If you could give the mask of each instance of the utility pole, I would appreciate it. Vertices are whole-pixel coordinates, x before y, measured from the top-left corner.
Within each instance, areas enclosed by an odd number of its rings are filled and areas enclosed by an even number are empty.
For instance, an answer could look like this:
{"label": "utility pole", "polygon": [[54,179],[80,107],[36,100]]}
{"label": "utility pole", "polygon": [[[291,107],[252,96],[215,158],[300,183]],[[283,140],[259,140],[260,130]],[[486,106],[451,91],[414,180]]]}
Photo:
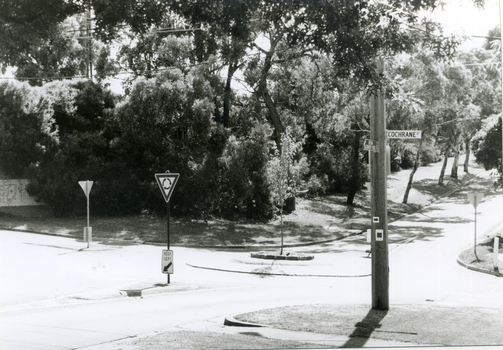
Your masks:
{"label": "utility pole", "polygon": [[[502,172],[500,176],[501,176],[503,181],[503,111],[501,111],[502,125],[502,147],[501,162]],[[502,2],[501,0],[499,1],[500,19],[500,29],[503,28],[503,9]],[[501,39],[500,43],[501,57],[503,57],[503,30],[500,30]],[[503,75],[503,63],[501,66],[501,71]],[[501,83],[503,89],[503,78]],[[502,94],[502,104],[503,102],[503,92]],[[503,187],[503,182],[502,185]]]}
{"label": "utility pole", "polygon": [[[380,87],[371,98],[370,108],[371,116],[371,132],[370,137],[374,150],[371,154],[371,234],[372,270],[372,308],[379,310],[389,310],[389,273],[388,250],[387,187],[386,146],[386,123],[384,93]],[[384,72],[384,65],[381,58],[376,61],[377,68],[379,73]]]}
{"label": "utility pole", "polygon": [[92,38],[91,17],[91,4],[90,0],[89,0],[87,4],[86,26],[87,46],[88,51],[87,60],[87,78],[92,80],[93,76],[92,75]]}

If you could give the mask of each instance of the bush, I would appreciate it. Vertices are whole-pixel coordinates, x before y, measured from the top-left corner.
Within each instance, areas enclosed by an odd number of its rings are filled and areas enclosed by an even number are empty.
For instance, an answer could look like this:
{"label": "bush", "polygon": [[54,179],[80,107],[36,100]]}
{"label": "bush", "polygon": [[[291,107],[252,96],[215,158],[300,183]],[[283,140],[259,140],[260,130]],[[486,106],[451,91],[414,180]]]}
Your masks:
{"label": "bush", "polygon": [[43,128],[46,121],[44,118],[47,109],[44,99],[40,96],[35,88],[30,87],[27,83],[11,82],[2,81],[0,85],[0,170],[7,175],[17,178],[26,176],[26,172],[29,166],[40,161],[43,151],[43,146],[48,136]]}
{"label": "bush", "polygon": [[[415,163],[419,142],[410,143],[408,142],[402,144],[401,158],[400,168],[404,169],[409,169],[413,168]],[[420,165],[426,165],[438,162],[441,158],[439,151],[435,147],[433,143],[423,142],[422,149],[420,157]]]}
{"label": "bush", "polygon": [[85,200],[79,200],[80,197],[85,198],[77,181],[90,180],[95,181],[92,192],[93,200],[93,210],[102,210],[101,199],[106,188],[101,187],[100,176],[105,169],[110,156],[109,140],[105,136],[105,128],[111,115],[106,107],[110,107],[112,102],[103,102],[111,94],[92,82],[72,84],[58,82],[50,84],[41,90],[46,92],[46,97],[51,103],[50,107],[53,115],[51,129],[55,131],[51,139],[46,141],[46,148],[39,164],[34,164],[30,170],[31,183],[27,189],[28,193],[52,208],[55,215],[62,216],[85,212],[86,204]]}
{"label": "bush", "polygon": [[217,214],[230,219],[234,219],[240,216],[261,220],[272,217],[272,206],[266,172],[266,168],[269,157],[268,135],[270,134],[270,128],[266,125],[257,124],[252,130],[250,135],[241,139],[231,137],[223,154],[219,161],[221,175],[219,197],[214,207]]}
{"label": "bush", "polygon": [[501,173],[502,141],[501,137],[502,127],[502,121],[501,116],[491,116],[486,119],[482,128],[473,139],[472,142],[474,152],[477,163],[482,164],[486,170],[497,169]]}
{"label": "bush", "polygon": [[442,158],[439,151],[435,146],[434,143],[423,143],[421,155],[421,165],[426,165],[439,162]]}
{"label": "bush", "polygon": [[[343,193],[348,191],[354,184],[355,178],[353,174],[353,169],[351,156],[352,150],[349,144],[338,144],[320,143],[310,159],[311,167],[311,178],[319,193]],[[365,155],[360,154],[357,171],[359,172],[357,178],[359,182],[355,186],[361,188],[368,178],[368,167],[364,160]]]}

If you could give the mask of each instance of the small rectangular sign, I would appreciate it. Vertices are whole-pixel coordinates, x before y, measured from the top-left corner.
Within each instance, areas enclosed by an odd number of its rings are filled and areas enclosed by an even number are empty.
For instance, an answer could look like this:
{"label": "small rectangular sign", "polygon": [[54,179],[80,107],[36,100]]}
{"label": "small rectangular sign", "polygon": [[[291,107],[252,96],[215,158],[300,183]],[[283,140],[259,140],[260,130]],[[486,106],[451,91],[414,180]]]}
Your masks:
{"label": "small rectangular sign", "polygon": [[418,130],[387,130],[386,133],[387,138],[396,138],[415,139],[421,139],[422,133],[422,131]]}
{"label": "small rectangular sign", "polygon": [[384,239],[384,230],[382,229],[376,229],[376,241],[383,241]]}
{"label": "small rectangular sign", "polygon": [[171,250],[163,250],[162,253],[162,273],[165,274],[173,274],[173,251]]}

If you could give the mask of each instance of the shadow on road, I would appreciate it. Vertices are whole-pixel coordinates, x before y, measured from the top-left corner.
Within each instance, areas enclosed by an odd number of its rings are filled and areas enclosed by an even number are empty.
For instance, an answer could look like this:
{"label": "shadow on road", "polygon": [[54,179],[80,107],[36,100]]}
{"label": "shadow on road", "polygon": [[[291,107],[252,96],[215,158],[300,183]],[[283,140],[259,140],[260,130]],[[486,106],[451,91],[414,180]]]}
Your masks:
{"label": "shadow on road", "polygon": [[380,310],[370,309],[368,313],[362,321],[355,324],[355,328],[353,332],[349,335],[349,339],[345,344],[340,347],[345,348],[362,348],[366,343],[369,339],[375,330],[381,327],[380,323],[384,318],[387,315],[388,311],[384,310]]}

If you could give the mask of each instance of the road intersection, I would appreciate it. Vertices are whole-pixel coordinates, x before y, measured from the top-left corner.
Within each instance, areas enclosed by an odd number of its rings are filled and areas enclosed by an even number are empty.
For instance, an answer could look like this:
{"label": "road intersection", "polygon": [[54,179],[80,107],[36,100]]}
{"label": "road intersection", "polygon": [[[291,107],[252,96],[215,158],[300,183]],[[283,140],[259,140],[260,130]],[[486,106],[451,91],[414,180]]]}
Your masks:
{"label": "road intersection", "polygon": [[[68,238],[0,230],[0,349],[69,349],[111,345],[118,340],[166,331],[182,325],[197,324],[242,313],[280,306],[325,303],[346,305],[371,303],[370,259],[367,254],[368,244],[364,235],[355,235],[342,240],[295,248],[295,251],[316,255],[313,261],[265,261],[250,258],[250,252],[174,247],[174,271],[169,287],[161,270],[161,246],[114,242],[93,242],[88,250],[83,242]],[[503,279],[463,268],[455,261],[460,252],[473,244],[473,210],[463,194],[454,194],[390,225],[390,305],[421,304],[490,308],[503,313]],[[479,241],[496,232],[501,232],[501,215],[503,208],[501,197],[492,195],[485,198],[479,206]]]}

